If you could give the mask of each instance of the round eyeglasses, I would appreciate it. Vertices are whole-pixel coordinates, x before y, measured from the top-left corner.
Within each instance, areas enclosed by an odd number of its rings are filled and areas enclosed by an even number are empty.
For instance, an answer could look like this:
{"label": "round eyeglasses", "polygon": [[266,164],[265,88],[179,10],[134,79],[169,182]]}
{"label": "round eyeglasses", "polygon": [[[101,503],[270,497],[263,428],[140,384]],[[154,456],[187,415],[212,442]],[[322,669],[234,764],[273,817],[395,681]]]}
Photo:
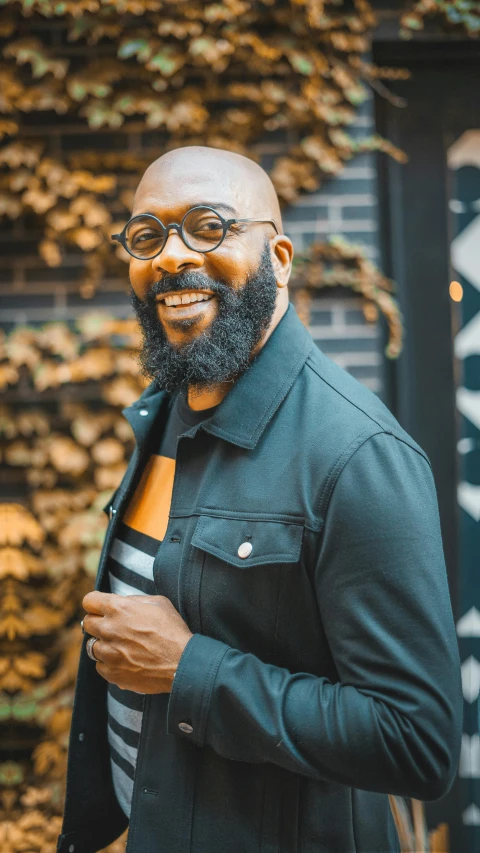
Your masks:
{"label": "round eyeglasses", "polygon": [[174,229],[184,242],[187,247],[194,251],[208,253],[219,247],[225,238],[231,226],[240,223],[272,223],[278,235],[278,229],[274,221],[270,219],[241,219],[235,218],[226,220],[213,208],[206,206],[197,206],[187,211],[180,224],[172,223],[166,226],[156,217],[152,214],[140,214],[131,219],[120,234],[111,235],[112,239],[118,241],[133,258],[144,260],[151,260],[161,253],[167,240],[170,229]]}

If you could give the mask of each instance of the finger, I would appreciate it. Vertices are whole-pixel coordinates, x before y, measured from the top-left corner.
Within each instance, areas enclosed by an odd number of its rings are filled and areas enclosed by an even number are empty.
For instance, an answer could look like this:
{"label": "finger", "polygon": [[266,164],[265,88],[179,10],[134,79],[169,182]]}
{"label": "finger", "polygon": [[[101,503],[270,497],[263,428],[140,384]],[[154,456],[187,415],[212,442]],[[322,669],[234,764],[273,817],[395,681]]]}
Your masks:
{"label": "finger", "polygon": [[122,689],[120,684],[118,683],[120,680],[117,674],[107,665],[100,661],[96,664],[97,671],[108,683],[115,684]]}
{"label": "finger", "polygon": [[105,644],[102,640],[97,639],[93,646],[93,650],[92,652],[95,659],[101,663],[105,664],[105,656],[104,658],[105,650]]}
{"label": "finger", "polygon": [[113,683],[110,672],[109,668],[102,662],[98,662],[96,665],[97,672],[107,681],[110,683]]}
{"label": "finger", "polygon": [[87,614],[83,620],[83,625],[85,633],[100,638],[102,634],[102,625],[104,617],[96,616],[91,614]]}
{"label": "finger", "polygon": [[104,593],[97,591],[91,591],[84,596],[82,603],[85,610],[89,613],[101,616],[103,616],[108,609],[111,597],[111,593]]}

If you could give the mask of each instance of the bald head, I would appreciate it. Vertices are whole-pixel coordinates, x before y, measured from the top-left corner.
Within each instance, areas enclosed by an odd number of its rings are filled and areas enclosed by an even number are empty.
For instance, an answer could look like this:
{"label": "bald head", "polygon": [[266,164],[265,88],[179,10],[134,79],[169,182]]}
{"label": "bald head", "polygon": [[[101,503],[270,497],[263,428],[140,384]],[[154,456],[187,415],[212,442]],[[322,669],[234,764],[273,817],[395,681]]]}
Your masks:
{"label": "bald head", "polygon": [[[216,148],[193,146],[171,150],[151,164],[144,174],[136,191],[131,221],[125,229],[131,250],[129,273],[139,315],[144,309],[158,332],[158,320],[170,346],[181,348],[197,341],[200,348],[205,347],[202,376],[192,384],[199,387],[207,375],[232,358],[237,367],[250,358],[262,335],[262,345],[288,307],[288,283],[293,253],[292,242],[283,232],[279,202],[270,178],[261,167],[244,156]],[[225,222],[222,227],[217,217],[205,208],[213,208]],[[236,372],[232,363],[223,378]],[[192,208],[198,208],[193,218],[189,215]],[[234,340],[242,346],[236,351]]]}
{"label": "bald head", "polygon": [[187,146],[167,152],[152,163],[145,172],[135,193],[133,215],[145,211],[145,201],[155,195],[161,204],[167,204],[169,199],[175,198],[180,201],[184,195],[190,205],[223,202],[234,208],[238,217],[266,218],[275,220],[280,234],[283,230],[279,201],[274,187],[265,170],[252,160],[236,153],[217,148],[198,146]]}

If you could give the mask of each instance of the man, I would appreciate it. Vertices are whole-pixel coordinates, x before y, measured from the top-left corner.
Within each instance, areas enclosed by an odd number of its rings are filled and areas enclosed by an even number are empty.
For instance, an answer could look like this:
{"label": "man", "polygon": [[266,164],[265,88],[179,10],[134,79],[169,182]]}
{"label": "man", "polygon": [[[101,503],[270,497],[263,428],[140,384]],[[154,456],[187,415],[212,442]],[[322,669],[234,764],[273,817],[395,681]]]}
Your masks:
{"label": "man", "polygon": [[287,286],[293,254],[270,179],[258,166],[241,156],[214,149],[189,146],[166,154],[147,169],[136,192],[132,217],[121,235],[115,235],[129,252],[133,301],[144,335],[142,365],[153,380],[138,402],[124,411],[135,432],[136,448],[123,481],[109,505],[110,520],[94,592],[85,596],[84,634],[72,723],[64,825],[58,851],[92,853],[116,839],[129,824],[127,853],[392,853],[400,848],[389,806],[389,793],[431,801],[444,795],[452,784],[458,760],[461,724],[460,670],[444,563],[434,482],[428,458],[376,397],[321,353],[289,305]]}

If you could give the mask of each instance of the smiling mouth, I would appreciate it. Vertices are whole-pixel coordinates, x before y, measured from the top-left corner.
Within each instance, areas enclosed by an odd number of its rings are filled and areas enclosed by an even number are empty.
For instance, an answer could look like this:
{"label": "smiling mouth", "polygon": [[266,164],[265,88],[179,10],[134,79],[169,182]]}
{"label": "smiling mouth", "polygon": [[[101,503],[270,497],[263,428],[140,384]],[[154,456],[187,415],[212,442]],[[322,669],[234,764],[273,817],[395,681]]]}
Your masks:
{"label": "smiling mouth", "polygon": [[160,302],[167,307],[174,307],[187,305],[198,302],[209,301],[214,297],[214,293],[201,292],[195,291],[197,292],[187,292],[180,294],[168,294],[157,297],[157,302]]}

